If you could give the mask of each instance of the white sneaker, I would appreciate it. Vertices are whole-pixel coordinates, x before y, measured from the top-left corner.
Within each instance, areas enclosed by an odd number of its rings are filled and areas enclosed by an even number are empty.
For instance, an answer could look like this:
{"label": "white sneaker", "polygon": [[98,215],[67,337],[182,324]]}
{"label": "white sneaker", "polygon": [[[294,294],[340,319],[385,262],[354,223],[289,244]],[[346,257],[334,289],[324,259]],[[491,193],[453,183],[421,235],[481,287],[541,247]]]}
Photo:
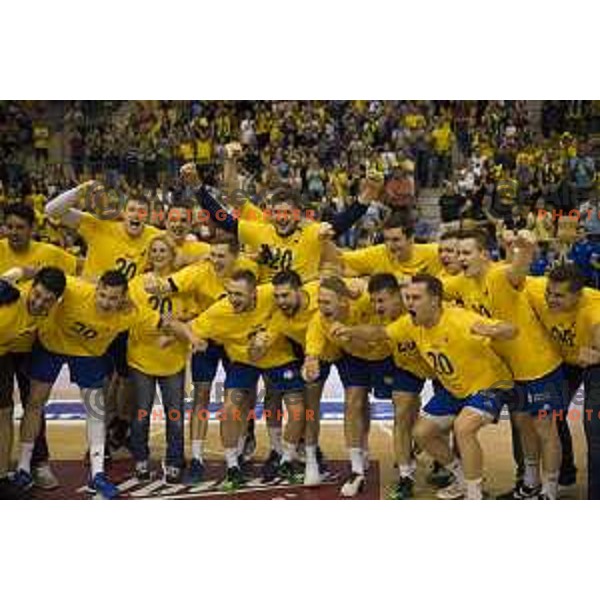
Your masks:
{"label": "white sneaker", "polygon": [[48,490],[52,490],[58,488],[60,485],[58,480],[51,469],[50,465],[48,463],[44,463],[32,468],[32,476],[35,486],[41,489]]}
{"label": "white sneaker", "polygon": [[346,497],[353,497],[355,496],[364,489],[366,482],[366,477],[362,474],[352,473],[348,479],[344,483],[340,491],[341,496]]}
{"label": "white sneaker", "polygon": [[316,486],[320,484],[322,480],[320,473],[318,463],[309,461],[305,463],[304,485],[312,486]]}
{"label": "white sneaker", "polygon": [[464,498],[466,494],[466,490],[464,482],[455,481],[447,486],[437,491],[436,496],[438,499],[447,500],[456,500]]}

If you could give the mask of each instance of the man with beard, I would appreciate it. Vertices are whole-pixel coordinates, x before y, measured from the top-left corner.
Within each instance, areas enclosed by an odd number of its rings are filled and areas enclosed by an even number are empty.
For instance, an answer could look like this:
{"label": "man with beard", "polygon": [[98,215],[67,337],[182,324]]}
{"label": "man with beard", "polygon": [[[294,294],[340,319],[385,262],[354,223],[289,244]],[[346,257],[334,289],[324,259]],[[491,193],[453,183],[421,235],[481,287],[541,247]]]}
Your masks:
{"label": "man with beard", "polygon": [[[61,270],[54,267],[43,267],[34,277],[31,283],[17,286],[14,282],[4,277],[0,279],[0,498],[18,497],[21,490],[7,478],[11,455],[13,434],[14,378],[20,365],[18,357],[24,346],[30,351],[39,325],[47,318],[52,308],[63,294],[65,286],[65,275]],[[15,274],[14,280],[24,275],[22,267],[10,270]],[[21,396],[21,402],[26,408],[29,398]],[[31,446],[32,460],[36,449],[32,442]],[[40,435],[33,438],[39,444]]]}
{"label": "man with beard", "polygon": [[[13,204],[6,207],[4,211],[7,238],[0,240],[0,274],[14,267],[38,268],[49,267],[60,268],[66,275],[74,275],[77,267],[77,258],[54,245],[32,240],[35,220],[34,210],[26,204]],[[35,443],[32,461],[32,473],[35,485],[43,489],[53,489],[60,485],[49,464],[49,452],[46,436],[45,416],[42,414],[42,425]],[[22,340],[20,344],[13,346],[11,353],[16,375],[21,401],[25,403],[28,401],[30,387],[28,369],[31,359],[31,341]]]}
{"label": "man with beard", "polygon": [[406,210],[395,210],[385,221],[383,227],[384,244],[377,245],[366,249],[342,252],[342,259],[348,275],[372,275],[378,273],[393,273],[400,281],[410,276],[420,273],[436,275],[442,271],[442,265],[439,257],[437,244],[415,244],[413,240],[414,234],[414,228],[410,212]]}

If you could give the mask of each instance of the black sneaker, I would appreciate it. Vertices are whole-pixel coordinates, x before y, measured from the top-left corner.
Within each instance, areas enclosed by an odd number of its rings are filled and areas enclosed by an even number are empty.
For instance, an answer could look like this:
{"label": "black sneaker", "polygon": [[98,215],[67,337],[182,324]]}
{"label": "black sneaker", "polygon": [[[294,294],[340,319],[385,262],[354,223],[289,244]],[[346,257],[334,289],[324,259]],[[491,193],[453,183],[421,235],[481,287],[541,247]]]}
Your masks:
{"label": "black sneaker", "polygon": [[182,470],[180,467],[172,466],[166,466],[164,473],[164,480],[167,485],[177,485],[181,483],[182,479]]}
{"label": "black sneaker", "polygon": [[299,470],[294,463],[295,462],[286,461],[280,463],[277,470],[277,475],[281,478],[286,480],[291,484],[295,484],[302,483],[303,479],[303,471]]}
{"label": "black sneaker", "polygon": [[189,466],[186,477],[186,483],[194,485],[201,483],[204,477],[205,468],[203,462],[198,459],[192,459]]}
{"label": "black sneaker", "polygon": [[252,478],[253,476],[254,470],[252,462],[248,459],[243,454],[238,457],[238,461],[240,469],[245,478]]}
{"label": "black sneaker", "polygon": [[321,446],[317,446],[316,451],[316,455],[317,463],[319,467],[319,471],[322,476],[326,476],[331,472],[327,464],[327,461],[320,447]]}
{"label": "black sneaker", "polygon": [[397,483],[389,494],[389,498],[395,500],[404,500],[413,497],[414,480],[409,477],[401,477]]}
{"label": "black sneaker", "polygon": [[135,466],[135,476],[139,481],[144,482],[150,481],[151,477],[151,474],[148,461],[138,461]]}
{"label": "black sneaker", "polygon": [[444,488],[448,486],[453,482],[454,478],[453,474],[439,463],[435,460],[431,473],[427,476],[426,480],[428,484],[434,487],[439,488]]}
{"label": "black sneaker", "polygon": [[227,470],[226,476],[221,486],[223,490],[229,492],[233,492],[242,487],[245,481],[244,477],[240,468],[238,467],[232,467]]}
{"label": "black sneaker", "polygon": [[558,481],[559,485],[563,487],[568,487],[576,484],[577,478],[577,468],[573,467],[560,472]]}
{"label": "black sneaker", "polygon": [[18,500],[29,499],[31,496],[31,488],[27,490],[23,490],[18,486],[13,483],[8,477],[0,478],[0,500]]}
{"label": "black sneaker", "polygon": [[500,495],[495,499],[502,500],[536,500],[541,493],[541,485],[530,487],[521,482],[517,482],[517,485],[509,492]]}
{"label": "black sneaker", "polygon": [[261,471],[261,475],[263,483],[267,483],[273,481],[277,476],[278,472],[278,468],[281,461],[281,455],[272,449],[267,459],[263,465]]}

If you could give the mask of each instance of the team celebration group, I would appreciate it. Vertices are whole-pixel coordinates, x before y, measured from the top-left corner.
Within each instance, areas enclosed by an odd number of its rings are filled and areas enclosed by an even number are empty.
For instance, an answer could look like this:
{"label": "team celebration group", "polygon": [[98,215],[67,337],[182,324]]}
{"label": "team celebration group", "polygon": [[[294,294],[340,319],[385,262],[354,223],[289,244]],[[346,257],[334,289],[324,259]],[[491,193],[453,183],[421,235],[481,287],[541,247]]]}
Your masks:
{"label": "team celebration group", "polygon": [[[54,245],[32,240],[35,212],[23,202],[5,207],[5,236],[0,242],[0,495],[5,498],[26,497],[33,486],[55,487],[45,434],[44,407],[65,364],[86,408],[88,486],[91,494],[112,500],[120,491],[106,475],[105,462],[111,446],[126,444],[134,459],[134,476],[143,482],[153,476],[149,438],[152,409],[158,390],[164,407],[166,442],[161,474],[167,484],[203,481],[211,388],[220,364],[226,374],[218,427],[224,455],[223,489],[234,491],[246,483],[246,465],[255,448],[253,418],[259,380],[264,384],[264,408],[270,451],[261,469],[265,483],[279,478],[316,487],[327,477],[327,466],[319,446],[321,394],[331,370],[336,369],[344,389],[344,437],[351,468],[340,486],[341,497],[359,497],[368,480],[369,398],[392,399],[394,413],[392,453],[398,474],[391,496],[399,500],[413,497],[417,451],[426,451],[435,462],[429,481],[440,499],[484,499],[483,467],[486,457],[478,438],[479,430],[495,424],[504,410],[510,417],[515,475],[514,488],[501,497],[513,499],[557,499],[560,485],[574,484],[576,472],[567,410],[583,384],[582,418],[571,426],[584,428],[587,444],[588,498],[600,499],[600,293],[587,287],[579,270],[569,262],[556,263],[543,278],[529,276],[538,243],[530,230],[504,230],[501,260],[492,260],[486,232],[465,227],[444,233],[436,243],[415,243],[413,214],[409,208],[388,209],[383,225],[383,243],[353,250],[337,248],[334,240],[350,229],[385,192],[381,175],[367,170],[357,201],[325,223],[305,213],[299,192],[286,186],[272,191],[260,207],[239,195],[240,146],[228,144],[219,186],[208,185],[193,162],[181,167],[179,189],[160,223],[147,223],[152,208],[144,198],[131,196],[107,219],[108,194],[100,181],[88,181],[51,199],[44,208],[46,216],[77,232],[88,246],[84,261]],[[210,244],[193,237],[191,221],[198,208],[210,215],[216,229]],[[24,408],[17,435],[13,431],[15,381]],[[193,406],[187,435],[185,424],[186,377],[191,378]],[[434,393],[428,401],[421,393],[429,379]],[[15,444],[19,463],[10,468]]]}

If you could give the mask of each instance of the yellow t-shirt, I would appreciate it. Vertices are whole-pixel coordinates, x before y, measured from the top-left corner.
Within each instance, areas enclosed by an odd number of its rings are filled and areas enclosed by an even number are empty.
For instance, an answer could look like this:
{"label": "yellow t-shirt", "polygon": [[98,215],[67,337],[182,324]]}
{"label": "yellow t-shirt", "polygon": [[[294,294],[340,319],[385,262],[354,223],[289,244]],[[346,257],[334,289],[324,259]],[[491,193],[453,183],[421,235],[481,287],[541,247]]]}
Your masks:
{"label": "yellow t-shirt", "polygon": [[177,246],[177,250],[179,255],[185,257],[197,257],[203,255],[208,255],[210,252],[210,244],[201,241],[195,240],[184,240],[182,244]]}
{"label": "yellow t-shirt", "polygon": [[179,154],[182,159],[186,162],[192,161],[194,158],[194,148],[193,144],[188,142],[184,142],[179,145]]}
{"label": "yellow t-shirt", "polygon": [[442,272],[443,268],[439,258],[437,244],[414,244],[411,258],[406,261],[399,262],[390,254],[383,243],[369,248],[343,252],[342,257],[345,266],[352,271],[352,275],[372,275],[378,273],[392,273],[400,280],[417,274],[424,273],[437,276]]}
{"label": "yellow t-shirt", "polygon": [[192,322],[192,331],[202,339],[210,339],[224,346],[226,352],[231,361],[247,364],[252,364],[257,367],[266,369],[283,366],[295,360],[292,349],[288,341],[282,337],[278,338],[264,357],[257,361],[251,363],[248,353],[248,345],[251,338],[257,333],[265,328],[274,308],[273,289],[271,285],[258,286],[256,305],[254,309],[243,313],[235,313],[228,299],[219,300]]}
{"label": "yellow t-shirt", "polygon": [[335,193],[337,197],[346,198],[349,192],[348,187],[349,182],[348,179],[348,175],[345,171],[339,170],[335,170],[332,174],[330,178],[331,182],[334,187]]}
{"label": "yellow t-shirt", "polygon": [[422,128],[426,126],[426,121],[423,115],[419,113],[409,113],[404,116],[404,125],[411,129]]}
{"label": "yellow t-shirt", "polygon": [[271,126],[270,133],[270,142],[271,144],[275,144],[279,143],[279,142],[283,136],[283,135],[280,128],[278,123],[274,122]]}
{"label": "yellow t-shirt", "polygon": [[499,355],[494,351],[489,339],[471,333],[471,327],[478,322],[494,324],[498,322],[480,316],[471,311],[453,307],[443,309],[440,321],[434,326],[430,328],[415,326],[407,315],[386,328],[388,335],[396,344],[404,343],[408,340],[413,340],[419,352],[444,388],[458,398],[462,399],[486,389],[510,387],[512,380],[511,372]]}
{"label": "yellow t-shirt", "polygon": [[77,258],[70,254],[58,247],[53,245],[35,241],[31,241],[28,248],[25,252],[16,253],[9,247],[8,240],[4,239],[0,241],[0,273],[3,273],[9,269],[15,267],[54,267],[62,269],[67,275],[74,275],[76,270]]}
{"label": "yellow t-shirt", "polygon": [[593,328],[600,323],[600,292],[589,288],[584,288],[581,299],[572,310],[557,312],[549,309],[545,300],[545,292],[547,284],[547,277],[528,277],[526,285],[526,293],[536,314],[558,348],[564,361],[569,364],[576,365],[580,349],[591,345]]}
{"label": "yellow t-shirt", "polygon": [[218,138],[229,136],[231,132],[231,120],[228,114],[224,115],[220,115],[215,118],[215,124]]}
{"label": "yellow t-shirt", "polygon": [[36,214],[44,214],[44,209],[46,202],[46,197],[42,194],[30,194],[24,198],[24,202],[33,207]]}
{"label": "yellow t-shirt", "polygon": [[241,206],[239,213],[239,218],[243,220],[258,222],[264,221],[265,219],[263,211],[253,203],[248,200]]}
{"label": "yellow t-shirt", "polygon": [[72,277],[68,277],[66,290],[61,301],[52,312],[52,318],[45,320],[39,329],[39,338],[43,346],[51,352],[76,356],[94,356],[98,357],[104,355],[109,345],[120,332],[128,330],[136,321],[139,317],[137,310],[131,307],[118,313],[99,313],[96,308],[95,299],[96,286],[89,282]]}
{"label": "yellow t-shirt", "polygon": [[[215,271],[213,264],[209,261],[190,265],[168,277],[177,290],[176,294],[184,294],[192,297],[198,314],[218,300],[226,297],[225,285],[227,280],[219,277]],[[254,261],[239,255],[234,264],[234,270],[249,270],[258,276],[258,266]]]}
{"label": "yellow t-shirt", "polygon": [[257,114],[256,129],[256,134],[263,134],[269,131],[270,122],[270,118],[268,113],[262,111]]}
{"label": "yellow t-shirt", "polygon": [[49,129],[46,125],[42,124],[34,124],[33,129],[34,147],[37,149],[48,149],[49,145],[50,133]]}
{"label": "yellow t-shirt", "polygon": [[33,344],[38,326],[46,320],[46,317],[35,317],[30,314],[27,305],[27,297],[31,286],[31,282],[21,286],[17,286],[21,294],[19,298],[11,304],[0,307],[0,356],[7,354],[9,352],[29,352]]}
{"label": "yellow t-shirt", "polygon": [[[386,342],[374,342],[366,344],[359,344],[354,341],[344,342],[331,336],[331,328],[333,322],[323,317],[320,312],[316,312],[309,324],[306,336],[306,354],[329,360],[330,349],[334,349],[338,352],[344,352],[355,357],[371,361],[382,360],[392,354],[392,347]],[[368,294],[363,294],[356,300],[351,300],[349,313],[347,317],[341,321],[344,325],[353,326],[368,324],[382,324],[373,310]]]}
{"label": "yellow t-shirt", "polygon": [[412,323],[409,315],[403,315],[398,319],[390,323],[386,323],[386,332],[392,343],[393,357],[395,365],[400,368],[406,370],[423,379],[431,378],[435,378],[435,374],[420,354],[415,341],[409,337],[403,337],[406,332],[406,322]]}
{"label": "yellow t-shirt", "polygon": [[537,317],[530,304],[524,290],[516,290],[510,283],[506,275],[507,265],[491,265],[482,279],[469,278],[461,274],[448,279],[445,286],[446,297],[461,306],[487,317],[513,323],[518,329],[517,336],[510,340],[494,342],[494,347],[509,365],[516,380],[525,381],[540,378],[557,368],[561,361],[560,355]]}
{"label": "yellow t-shirt", "polygon": [[159,327],[161,315],[170,313],[179,319],[185,321],[192,317],[188,299],[185,295],[159,296],[151,295],[145,292],[144,287],[143,276],[138,276],[131,283],[129,287],[129,294],[139,313],[139,320],[131,327],[128,340],[127,353],[128,364],[134,368],[146,374],[156,376],[169,376],[180,372],[185,366],[189,350],[189,344],[171,336],[168,346],[161,347],[160,341],[168,336]]}
{"label": "yellow t-shirt", "polygon": [[279,271],[293,269],[299,274],[304,283],[318,278],[321,253],[321,240],[319,236],[320,224],[313,222],[300,224],[296,231],[287,237],[278,235],[273,225],[254,221],[240,220],[238,230],[240,242],[247,245],[254,251],[260,251],[262,245],[269,246],[272,258],[265,266],[265,275],[269,281]]}
{"label": "yellow t-shirt", "polygon": [[196,140],[196,154],[198,162],[204,164],[209,163],[212,157],[212,142],[210,139],[204,140]]}
{"label": "yellow t-shirt", "polygon": [[161,231],[149,225],[144,226],[142,233],[137,237],[131,237],[125,230],[122,222],[99,219],[85,212],[82,216],[79,228],[79,232],[89,246],[83,268],[82,277],[92,279],[99,278],[106,270],[115,269],[123,273],[130,280],[141,272],[144,265],[149,242],[155,236],[161,233]]}
{"label": "yellow t-shirt", "polygon": [[[268,333],[272,336],[283,336],[291,340],[300,346],[304,350],[306,347],[306,342],[308,327],[314,315],[318,313],[318,303],[319,281],[314,281],[303,286],[303,291],[307,294],[308,302],[306,306],[291,317],[286,315],[276,307],[267,328]],[[330,344],[326,344],[322,354],[322,359],[332,362],[338,359],[341,355],[340,351]]]}
{"label": "yellow t-shirt", "polygon": [[273,313],[267,329],[271,334],[284,336],[292,340],[304,348],[306,345],[306,334],[309,323],[318,310],[318,302],[319,282],[315,281],[307,284],[302,288],[307,298],[307,305],[291,317],[288,316],[276,307]]}
{"label": "yellow t-shirt", "polygon": [[453,133],[449,127],[443,127],[434,129],[431,134],[434,150],[438,153],[448,153],[450,152],[453,140]]}

